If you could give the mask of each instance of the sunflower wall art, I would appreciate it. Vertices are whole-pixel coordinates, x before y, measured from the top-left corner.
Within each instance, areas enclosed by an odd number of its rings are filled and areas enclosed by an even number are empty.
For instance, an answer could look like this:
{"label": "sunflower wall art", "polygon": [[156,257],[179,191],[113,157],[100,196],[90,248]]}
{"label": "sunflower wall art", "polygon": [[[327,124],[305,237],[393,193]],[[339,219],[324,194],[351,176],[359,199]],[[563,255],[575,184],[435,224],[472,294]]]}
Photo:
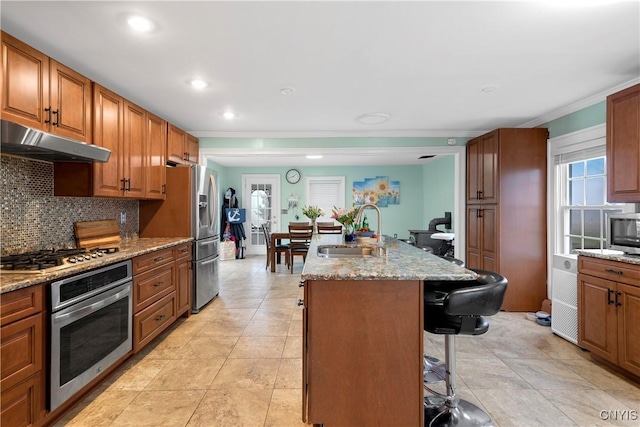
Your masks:
{"label": "sunflower wall art", "polygon": [[391,181],[388,177],[378,176],[374,178],[365,178],[364,181],[354,181],[353,186],[353,197],[354,205],[357,206],[367,203],[371,203],[375,204],[379,207],[386,207],[399,204],[400,200],[400,185],[399,181]]}

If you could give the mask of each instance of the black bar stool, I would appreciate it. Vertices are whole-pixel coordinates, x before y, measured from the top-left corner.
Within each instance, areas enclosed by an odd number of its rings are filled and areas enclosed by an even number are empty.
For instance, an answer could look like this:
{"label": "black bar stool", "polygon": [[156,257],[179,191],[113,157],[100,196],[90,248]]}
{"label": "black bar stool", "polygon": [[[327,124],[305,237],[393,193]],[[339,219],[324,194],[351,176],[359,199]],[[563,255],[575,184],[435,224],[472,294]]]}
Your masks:
{"label": "black bar stool", "polygon": [[[440,394],[427,389],[437,395],[435,400],[425,395],[425,426],[433,427],[438,426],[494,426],[493,422],[487,414],[475,405],[456,396],[455,374],[456,376],[455,336],[459,334],[470,335],[480,335],[486,333],[490,324],[483,316],[495,315],[501,308],[508,282],[506,278],[494,272],[479,270],[473,270],[479,275],[475,281],[457,281],[425,282],[424,329],[431,333],[445,335],[445,368],[446,394]],[[440,402],[438,407],[434,408],[434,402]]]}

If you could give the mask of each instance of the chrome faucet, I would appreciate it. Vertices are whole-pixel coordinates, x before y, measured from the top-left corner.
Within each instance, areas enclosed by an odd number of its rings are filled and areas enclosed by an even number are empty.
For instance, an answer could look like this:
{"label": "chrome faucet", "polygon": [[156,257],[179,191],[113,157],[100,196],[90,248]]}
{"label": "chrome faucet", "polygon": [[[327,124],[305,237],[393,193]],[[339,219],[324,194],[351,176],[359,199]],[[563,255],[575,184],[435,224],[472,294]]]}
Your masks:
{"label": "chrome faucet", "polygon": [[377,236],[377,243],[383,243],[382,237],[381,222],[381,212],[378,206],[372,203],[366,203],[361,205],[358,211],[354,221],[357,225],[359,223],[362,215],[363,210],[367,207],[372,207],[377,211],[378,219],[377,232],[376,230]]}

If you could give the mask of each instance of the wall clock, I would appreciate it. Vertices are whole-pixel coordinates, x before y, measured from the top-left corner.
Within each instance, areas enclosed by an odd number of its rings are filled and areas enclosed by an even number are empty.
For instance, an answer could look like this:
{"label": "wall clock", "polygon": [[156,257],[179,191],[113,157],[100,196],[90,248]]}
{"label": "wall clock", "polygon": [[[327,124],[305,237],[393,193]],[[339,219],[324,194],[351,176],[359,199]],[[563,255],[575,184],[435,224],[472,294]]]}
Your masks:
{"label": "wall clock", "polygon": [[300,172],[296,169],[291,169],[286,172],[286,180],[291,184],[299,183],[301,176]]}

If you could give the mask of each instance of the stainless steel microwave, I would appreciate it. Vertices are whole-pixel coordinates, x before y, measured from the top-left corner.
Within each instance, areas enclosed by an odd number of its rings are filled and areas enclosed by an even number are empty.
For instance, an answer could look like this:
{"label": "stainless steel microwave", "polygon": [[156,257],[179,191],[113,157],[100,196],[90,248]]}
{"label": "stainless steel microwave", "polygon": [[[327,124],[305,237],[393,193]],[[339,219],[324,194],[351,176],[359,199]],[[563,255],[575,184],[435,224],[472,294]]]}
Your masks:
{"label": "stainless steel microwave", "polygon": [[629,254],[640,254],[640,213],[613,213],[607,215],[608,232],[607,235],[607,244],[608,248],[622,251]]}

